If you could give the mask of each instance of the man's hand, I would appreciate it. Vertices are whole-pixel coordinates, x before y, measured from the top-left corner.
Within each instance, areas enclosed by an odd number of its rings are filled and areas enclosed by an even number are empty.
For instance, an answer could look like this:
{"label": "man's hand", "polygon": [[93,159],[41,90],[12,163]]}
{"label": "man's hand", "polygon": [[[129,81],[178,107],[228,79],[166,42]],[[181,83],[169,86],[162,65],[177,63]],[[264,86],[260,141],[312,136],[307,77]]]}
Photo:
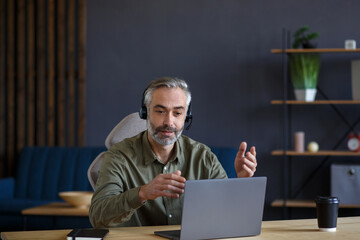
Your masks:
{"label": "man's hand", "polygon": [[168,174],[160,174],[154,178],[151,182],[145,185],[141,186],[139,193],[139,197],[143,202],[147,200],[153,200],[161,196],[173,198],[178,198],[180,193],[181,195],[184,191],[185,183],[186,179],[183,177],[181,177],[181,171],[177,170],[176,172]]}
{"label": "man's hand", "polygon": [[239,147],[239,150],[236,156],[234,164],[237,175],[238,178],[243,177],[252,177],[254,174],[256,170],[257,164],[255,147],[253,145],[250,149],[250,152],[246,152],[247,144],[246,142],[242,142]]}

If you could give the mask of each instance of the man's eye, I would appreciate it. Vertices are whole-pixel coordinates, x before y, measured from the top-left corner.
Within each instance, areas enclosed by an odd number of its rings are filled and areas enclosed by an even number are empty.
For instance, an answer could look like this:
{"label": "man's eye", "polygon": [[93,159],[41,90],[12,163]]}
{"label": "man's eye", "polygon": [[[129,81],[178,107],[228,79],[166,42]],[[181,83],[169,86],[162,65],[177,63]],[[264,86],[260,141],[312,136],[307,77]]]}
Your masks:
{"label": "man's eye", "polygon": [[177,116],[179,116],[183,113],[181,112],[175,112],[176,117]]}
{"label": "man's eye", "polygon": [[164,111],[158,110],[156,112],[161,114],[165,112]]}

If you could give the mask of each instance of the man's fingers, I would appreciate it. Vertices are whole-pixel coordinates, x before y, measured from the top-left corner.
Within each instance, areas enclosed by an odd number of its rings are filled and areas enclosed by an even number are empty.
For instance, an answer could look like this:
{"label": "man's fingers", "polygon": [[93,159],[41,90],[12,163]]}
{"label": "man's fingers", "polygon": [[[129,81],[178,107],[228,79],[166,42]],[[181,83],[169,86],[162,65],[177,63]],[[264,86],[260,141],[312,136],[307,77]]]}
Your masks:
{"label": "man's fingers", "polygon": [[252,146],[250,149],[251,154],[255,156],[256,158],[256,151],[255,146]]}
{"label": "man's fingers", "polygon": [[170,191],[178,193],[182,193],[184,192],[184,188],[173,186],[175,185],[165,184],[160,186],[159,185],[159,190],[164,191]]}
{"label": "man's fingers", "polygon": [[246,142],[242,142],[239,147],[239,152],[238,150],[239,157],[244,157],[247,146],[247,143]]}
{"label": "man's fingers", "polygon": [[257,164],[257,161],[255,155],[254,155],[249,152],[246,154],[246,158],[244,159],[247,159],[256,164]]}
{"label": "man's fingers", "polygon": [[255,172],[256,170],[257,164],[251,161],[247,160],[246,160],[244,164],[244,166],[245,166]]}
{"label": "man's fingers", "polygon": [[164,182],[163,185],[167,186],[165,185],[176,187],[182,189],[184,189],[185,185],[185,183],[180,182],[173,180],[168,180]]}
{"label": "man's fingers", "polygon": [[246,172],[246,177],[252,177],[254,174],[254,170],[253,170],[250,168],[245,164],[244,163],[243,168]]}
{"label": "man's fingers", "polygon": [[172,192],[164,191],[162,191],[160,195],[160,196],[164,197],[173,198],[179,198],[180,195],[176,193]]}
{"label": "man's fingers", "polygon": [[178,173],[182,174],[181,173],[180,171],[175,171],[177,172],[166,174],[161,174],[162,178],[166,180],[174,180],[180,182],[185,183],[186,179],[180,175],[178,175]]}

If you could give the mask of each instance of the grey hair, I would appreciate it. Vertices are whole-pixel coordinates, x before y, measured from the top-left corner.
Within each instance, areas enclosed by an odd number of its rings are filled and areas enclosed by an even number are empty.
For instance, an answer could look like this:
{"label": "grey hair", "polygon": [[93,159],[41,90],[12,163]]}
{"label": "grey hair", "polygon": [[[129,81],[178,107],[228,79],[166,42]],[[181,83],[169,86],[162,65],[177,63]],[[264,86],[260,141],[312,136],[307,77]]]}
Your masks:
{"label": "grey hair", "polygon": [[144,93],[144,104],[148,110],[152,96],[153,92],[157,89],[162,87],[173,88],[178,88],[182,89],[185,93],[186,97],[186,102],[187,110],[191,101],[191,93],[186,82],[183,80],[178,78],[170,77],[161,77],[163,78],[156,79],[151,82],[146,89]]}

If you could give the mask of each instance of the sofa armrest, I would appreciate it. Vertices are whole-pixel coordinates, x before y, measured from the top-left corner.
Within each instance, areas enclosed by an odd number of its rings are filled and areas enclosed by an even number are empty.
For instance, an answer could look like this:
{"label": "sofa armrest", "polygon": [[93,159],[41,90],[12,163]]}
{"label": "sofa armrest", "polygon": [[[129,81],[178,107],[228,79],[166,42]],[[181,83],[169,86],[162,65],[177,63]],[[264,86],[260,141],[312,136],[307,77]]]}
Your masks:
{"label": "sofa armrest", "polygon": [[4,179],[0,179],[0,190],[1,188],[0,195],[0,199],[9,199],[14,197],[15,179],[13,178],[2,178]]}

